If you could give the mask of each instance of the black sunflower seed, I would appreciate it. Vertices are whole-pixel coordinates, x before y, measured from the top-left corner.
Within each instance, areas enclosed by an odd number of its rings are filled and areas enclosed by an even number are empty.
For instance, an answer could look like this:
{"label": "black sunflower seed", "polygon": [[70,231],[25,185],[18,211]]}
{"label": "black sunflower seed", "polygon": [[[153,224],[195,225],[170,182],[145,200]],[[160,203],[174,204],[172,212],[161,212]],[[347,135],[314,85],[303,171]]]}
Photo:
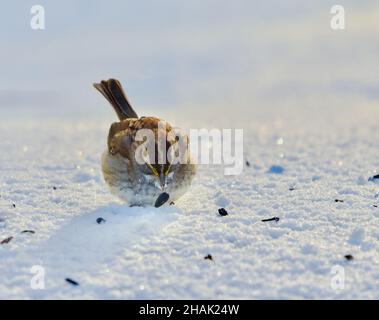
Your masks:
{"label": "black sunflower seed", "polygon": [[377,175],[375,175],[371,177],[369,177],[368,181],[374,181],[379,180],[379,174]]}
{"label": "black sunflower seed", "polygon": [[169,194],[165,192],[164,192],[160,194],[157,199],[154,206],[158,208],[159,207],[166,203],[167,202],[169,198]]}
{"label": "black sunflower seed", "polygon": [[64,279],[70,284],[74,286],[79,286],[79,283],[76,281],[69,278]]}
{"label": "black sunflower seed", "polygon": [[212,255],[209,254],[204,257],[205,260],[209,260],[213,261],[213,259]]}
{"label": "black sunflower seed", "polygon": [[281,219],[278,217],[274,217],[272,218],[260,220],[263,222],[268,222],[273,221],[277,222]]}
{"label": "black sunflower seed", "polygon": [[1,241],[0,244],[6,244],[10,242],[13,238],[13,236],[11,236]]}
{"label": "black sunflower seed", "polygon": [[219,210],[218,208],[218,212],[220,216],[227,216],[228,214],[228,213],[224,208],[220,208]]}
{"label": "black sunflower seed", "polygon": [[99,224],[105,223],[106,221],[104,218],[100,217],[96,219],[96,222]]}

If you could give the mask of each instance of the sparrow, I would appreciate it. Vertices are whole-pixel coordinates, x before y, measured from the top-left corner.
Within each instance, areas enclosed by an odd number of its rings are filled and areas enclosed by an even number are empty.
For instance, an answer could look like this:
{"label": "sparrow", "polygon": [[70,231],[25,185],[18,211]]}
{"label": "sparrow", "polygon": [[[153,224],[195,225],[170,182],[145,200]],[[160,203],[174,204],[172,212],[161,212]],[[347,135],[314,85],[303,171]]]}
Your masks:
{"label": "sparrow", "polygon": [[[177,157],[180,150],[180,140],[188,147],[189,140],[187,135],[176,130],[176,135],[171,134],[174,130],[170,124],[159,118],[151,116],[139,117],[131,105],[119,81],[115,79],[110,79],[92,84],[108,101],[115,111],[119,119],[110,126],[107,142],[107,149],[102,153],[101,164],[104,179],[112,193],[131,206],[141,206],[154,205],[160,195],[169,196],[168,203],[172,203],[181,197],[189,188],[196,173],[196,166],[191,160],[191,156],[188,148],[182,153],[180,162],[174,161],[168,155],[169,151]],[[141,140],[141,134],[146,130],[151,133],[152,140],[145,137]],[[160,137],[164,137],[163,145]]]}

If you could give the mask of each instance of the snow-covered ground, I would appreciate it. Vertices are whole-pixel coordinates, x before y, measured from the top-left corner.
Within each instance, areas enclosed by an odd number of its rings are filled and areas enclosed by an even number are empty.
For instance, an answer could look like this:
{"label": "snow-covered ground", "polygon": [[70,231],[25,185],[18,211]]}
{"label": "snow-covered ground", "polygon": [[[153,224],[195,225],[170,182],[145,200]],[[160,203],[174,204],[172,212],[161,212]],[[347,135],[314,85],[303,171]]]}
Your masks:
{"label": "snow-covered ground", "polygon": [[[330,26],[332,1],[274,0],[251,0],[135,1],[113,0],[111,6],[105,1],[46,1],[46,30],[30,29],[30,10],[35,1],[4,1],[1,23],[0,78],[0,298],[97,298],[101,299],[268,298],[278,299],[297,298],[379,298],[379,184],[367,180],[379,172],[379,63],[379,6],[376,0],[340,0],[346,12],[346,30],[332,30]],[[183,128],[244,128],[244,160],[249,162],[241,175],[226,177],[222,166],[201,166],[191,189],[176,205],[157,209],[125,206],[110,194],[100,173],[100,157],[105,148],[108,129],[115,116],[105,100],[91,87],[91,83],[110,77],[119,78],[138,114],[158,116]],[[45,290],[36,290],[31,287],[39,267],[45,270]],[[222,217],[217,212],[223,206],[230,215]],[[277,216],[279,221],[261,222]],[[95,221],[100,217],[106,220],[101,225]],[[272,166],[277,166],[276,174],[269,171]],[[77,281],[76,287],[65,279]],[[203,258],[211,254],[213,260]]]}
{"label": "snow-covered ground", "polygon": [[[379,170],[377,121],[379,112],[374,105],[353,109],[318,108],[313,114],[298,107],[278,113],[266,109],[264,115],[251,111],[249,123],[242,126],[245,130],[245,157],[251,166],[245,166],[242,176],[224,177],[222,166],[201,166],[193,187],[175,206],[157,208],[131,208],[120,203],[110,194],[102,179],[99,158],[104,148],[111,115],[106,119],[47,118],[43,121],[26,116],[17,121],[11,116],[1,122],[0,241],[12,236],[11,242],[0,244],[0,298],[29,298],[174,299],[197,298],[203,299],[230,298],[379,298],[379,207],[379,186],[366,180]],[[30,283],[33,276],[31,269],[35,264],[45,268],[45,290],[32,290]],[[337,291],[330,286],[333,281],[332,267],[338,265],[344,272],[344,289]],[[182,118],[182,125],[198,128],[202,121],[189,120],[185,123]],[[283,173],[268,173],[272,165],[283,166]],[[230,215],[221,217],[216,210],[224,206]],[[261,222],[275,216],[281,219],[277,222]],[[65,278],[77,281],[79,286],[70,285]],[[181,120],[180,110],[170,120]],[[100,216],[107,221],[101,224],[95,223]],[[349,254],[355,258],[349,262],[344,256]],[[207,254],[212,254],[213,261],[204,259]],[[32,229],[35,233],[21,233]],[[204,115],[203,122],[210,123]]]}

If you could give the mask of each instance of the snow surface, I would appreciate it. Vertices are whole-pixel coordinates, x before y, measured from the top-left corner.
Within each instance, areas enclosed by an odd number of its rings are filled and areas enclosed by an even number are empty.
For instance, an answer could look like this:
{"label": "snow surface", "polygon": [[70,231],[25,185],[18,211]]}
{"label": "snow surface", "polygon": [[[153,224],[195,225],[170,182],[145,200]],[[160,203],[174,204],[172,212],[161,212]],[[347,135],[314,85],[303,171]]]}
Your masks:
{"label": "snow surface", "polygon": [[[105,146],[107,132],[112,116],[105,119],[65,118],[46,118],[43,122],[34,116],[18,118],[10,116],[0,123],[1,148],[0,189],[0,242],[13,235],[12,241],[0,245],[0,299],[24,298],[43,299],[61,298],[142,299],[187,299],[339,298],[379,298],[379,207],[379,186],[367,179],[379,171],[377,118],[379,114],[375,106],[360,108],[331,109],[327,107],[304,111],[299,106],[279,112],[266,108],[264,113],[251,112],[251,118],[233,126],[245,128],[244,145],[245,159],[250,163],[240,176],[225,177],[222,166],[201,166],[192,188],[175,206],[156,208],[126,207],[109,193],[100,173],[100,156]],[[45,267],[45,290],[33,290],[30,285],[33,265]],[[331,289],[332,267],[340,265],[345,271],[345,288],[339,291]],[[198,119],[184,123],[179,113],[168,120],[191,128],[203,125]],[[230,215],[221,217],[216,210],[224,206]],[[66,277],[78,281],[79,287],[66,282]],[[275,216],[281,219],[277,222],[261,222]],[[282,167],[284,171],[269,172],[273,166]],[[203,122],[211,127],[215,125],[204,116]],[[104,218],[106,223],[96,224],[98,217]],[[352,254],[355,259],[348,261],[343,257]],[[203,259],[208,254],[212,255],[213,261]],[[20,233],[32,229],[35,233]]]}

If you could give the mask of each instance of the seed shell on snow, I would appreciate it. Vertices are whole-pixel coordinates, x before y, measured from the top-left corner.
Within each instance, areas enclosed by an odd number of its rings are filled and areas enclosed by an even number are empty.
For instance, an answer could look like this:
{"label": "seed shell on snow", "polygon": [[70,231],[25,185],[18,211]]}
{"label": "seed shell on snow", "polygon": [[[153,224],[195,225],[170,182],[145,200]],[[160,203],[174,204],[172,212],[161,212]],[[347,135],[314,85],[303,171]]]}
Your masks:
{"label": "seed shell on snow", "polygon": [[224,209],[226,208],[221,208],[217,210],[219,211],[218,212],[220,216],[227,216],[228,214],[228,212]]}
{"label": "seed shell on snow", "polygon": [[69,278],[64,279],[66,280],[66,282],[74,286],[79,286],[79,283],[76,281]]}
{"label": "seed shell on snow", "polygon": [[102,224],[106,222],[106,220],[104,218],[100,217],[96,219],[96,221],[98,224]]}
{"label": "seed shell on snow", "polygon": [[213,261],[213,259],[212,255],[209,254],[204,257],[205,260],[209,260]]}
{"label": "seed shell on snow", "polygon": [[13,236],[11,236],[1,241],[0,244],[8,244],[13,238]]}
{"label": "seed shell on snow", "polygon": [[35,231],[33,230],[24,230],[20,233],[24,234],[27,233],[31,234],[35,234]]}
{"label": "seed shell on snow", "polygon": [[169,199],[169,194],[165,192],[164,192],[160,194],[157,199],[154,206],[158,208],[159,207],[166,203]]}
{"label": "seed shell on snow", "polygon": [[273,221],[277,222],[281,219],[278,217],[275,217],[267,219],[263,219],[260,221],[264,222],[268,222]]}

